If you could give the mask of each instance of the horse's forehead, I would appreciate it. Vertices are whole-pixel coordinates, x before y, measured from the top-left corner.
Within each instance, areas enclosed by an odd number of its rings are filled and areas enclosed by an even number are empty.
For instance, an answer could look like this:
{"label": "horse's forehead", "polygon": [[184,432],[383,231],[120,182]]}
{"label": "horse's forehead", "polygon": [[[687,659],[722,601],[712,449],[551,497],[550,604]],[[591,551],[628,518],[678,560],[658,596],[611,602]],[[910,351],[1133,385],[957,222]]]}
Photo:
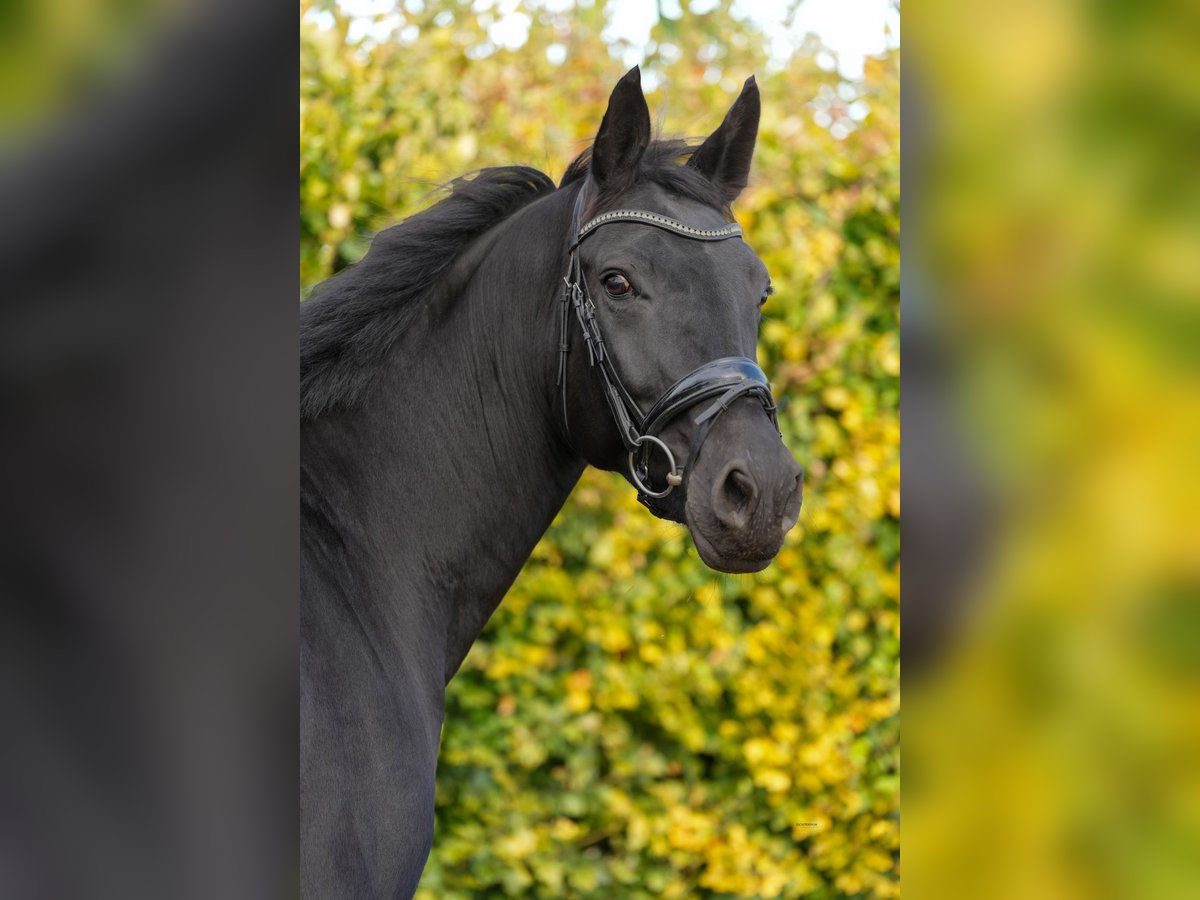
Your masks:
{"label": "horse's forehead", "polygon": [[726,223],[723,213],[706,204],[676,194],[656,184],[650,183],[637,185],[621,196],[617,202],[613,204],[613,208],[634,209],[663,214],[697,227],[708,228],[720,227]]}
{"label": "horse's forehead", "polygon": [[631,224],[630,228],[614,233],[616,245],[636,258],[644,259],[657,274],[677,278],[682,282],[706,281],[734,285],[748,279],[753,280],[765,268],[751,248],[742,240],[736,237],[720,241],[695,241],[652,227]]}
{"label": "horse's forehead", "polygon": [[[599,230],[592,246],[584,245],[592,265],[617,263],[624,258],[637,267],[647,268],[661,277],[676,278],[683,282],[700,280],[715,281],[730,286],[749,280],[754,281],[767,271],[751,247],[738,237],[717,241],[696,241],[656,228],[638,223],[615,222]],[[723,222],[719,220],[716,226],[699,224],[695,227],[719,227]],[[680,219],[687,224],[694,224],[690,220]]]}
{"label": "horse's forehead", "polygon": [[[723,281],[742,276],[756,277],[758,271],[766,269],[751,248],[739,238],[710,242],[688,240],[659,229],[635,223],[615,222],[598,230],[594,247],[603,254],[602,248],[640,251],[651,258],[652,268],[664,274],[677,265],[686,267],[695,275],[706,269],[708,278],[720,275]],[[631,209],[662,214],[697,228],[718,228],[728,223],[722,212],[698,201],[676,195],[657,185],[637,185],[613,204],[612,209]]]}

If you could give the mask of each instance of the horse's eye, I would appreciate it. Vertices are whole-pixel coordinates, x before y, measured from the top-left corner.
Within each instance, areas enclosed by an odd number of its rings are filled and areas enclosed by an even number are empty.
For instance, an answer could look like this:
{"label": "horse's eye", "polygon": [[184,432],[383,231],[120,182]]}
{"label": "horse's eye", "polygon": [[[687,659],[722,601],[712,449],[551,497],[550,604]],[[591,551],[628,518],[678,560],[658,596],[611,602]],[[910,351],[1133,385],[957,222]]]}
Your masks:
{"label": "horse's eye", "polygon": [[627,298],[633,295],[633,288],[626,276],[617,272],[604,275],[603,282],[605,289],[610,296],[614,298]]}
{"label": "horse's eye", "polygon": [[760,309],[767,301],[770,296],[774,293],[774,289],[772,285],[768,285],[766,289],[765,289],[759,302]]}

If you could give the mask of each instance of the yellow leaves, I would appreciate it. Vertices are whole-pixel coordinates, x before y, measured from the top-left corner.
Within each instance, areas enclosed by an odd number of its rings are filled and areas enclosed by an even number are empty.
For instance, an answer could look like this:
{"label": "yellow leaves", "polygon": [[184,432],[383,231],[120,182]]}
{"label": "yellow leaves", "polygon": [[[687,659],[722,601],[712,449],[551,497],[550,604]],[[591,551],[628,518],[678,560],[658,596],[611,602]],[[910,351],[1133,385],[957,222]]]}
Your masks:
{"label": "yellow leaves", "polygon": [[801,736],[801,729],[795,722],[783,720],[773,723],[771,727],[771,732],[776,741],[783,747],[785,751],[798,742]]}
{"label": "yellow leaves", "polygon": [[682,723],[678,730],[680,741],[688,750],[697,753],[701,752],[707,743],[707,733],[695,719]]}
{"label": "yellow leaves", "polygon": [[494,679],[499,680],[520,672],[524,668],[520,661],[512,657],[498,654],[489,663],[486,670],[488,677]]}
{"label": "yellow leaves", "polygon": [[792,744],[800,738],[800,728],[793,723],[780,722],[772,729],[774,740],[767,737],[750,738],[743,745],[743,751],[751,772],[752,783],[771,794],[782,795],[790,791],[794,781],[788,770],[795,764]]}
{"label": "yellow leaves", "polygon": [[617,664],[606,667],[602,686],[595,691],[594,702],[598,708],[609,710],[621,710],[632,709],[638,705],[639,699],[638,695],[633,688],[630,677],[626,668]]}
{"label": "yellow leaves", "polygon": [[861,508],[865,515],[872,519],[879,519],[884,513],[883,499],[878,481],[870,477],[862,477],[855,484]]}
{"label": "yellow leaves", "polygon": [[616,536],[612,533],[602,534],[592,546],[590,553],[590,561],[593,565],[604,568],[611,566],[617,555],[616,542]]}
{"label": "yellow leaves", "polygon": [[627,630],[610,621],[605,623],[600,634],[600,644],[607,653],[614,654],[622,653],[632,647],[632,639]]}
{"label": "yellow leaves", "polygon": [[547,753],[544,743],[536,738],[525,726],[519,726],[512,732],[511,756],[518,764],[527,769],[534,769],[541,765],[547,757]]}
{"label": "yellow leaves", "polygon": [[876,364],[887,374],[894,377],[899,377],[901,373],[901,366],[898,335],[894,333],[882,336],[876,341],[873,353]]}
{"label": "yellow leaves", "polygon": [[665,898],[681,898],[687,896],[688,887],[685,881],[677,878],[667,884],[660,895]]}
{"label": "yellow leaves", "polygon": [[868,830],[868,835],[871,840],[879,842],[883,846],[893,848],[899,846],[899,830],[896,822],[888,819],[879,819],[872,822]]}
{"label": "yellow leaves", "polygon": [[652,666],[656,666],[663,660],[664,656],[663,650],[659,645],[652,643],[643,643],[638,646],[638,655],[642,661]]}
{"label": "yellow leaves", "polygon": [[592,676],[591,672],[585,669],[580,669],[572,673],[567,679],[567,694],[566,705],[568,710],[575,713],[585,712],[591,708],[591,698]]}
{"label": "yellow leaves", "polygon": [[610,811],[617,817],[621,819],[627,819],[633,814],[635,807],[633,802],[629,794],[619,788],[613,788],[606,793],[607,804]]}
{"label": "yellow leaves", "polygon": [[771,793],[783,794],[791,788],[792,780],[787,773],[779,769],[767,768],[756,770],[753,775],[753,780],[756,785],[762,787]]}
{"label": "yellow leaves", "polygon": [[627,846],[634,851],[638,851],[647,846],[650,836],[650,829],[648,820],[640,814],[634,814],[629,819],[625,836]]}
{"label": "yellow leaves", "polygon": [[[785,545],[779,554],[776,559],[776,564],[785,570],[792,570],[798,568],[799,556],[794,546]],[[782,592],[786,594],[794,594],[795,584],[802,579],[798,579],[786,581],[781,587]]]}
{"label": "yellow leaves", "polygon": [[745,642],[745,646],[746,658],[753,663],[761,663],[766,658],[767,652],[766,648],[760,635],[756,632],[752,632],[747,638]]}
{"label": "yellow leaves", "polygon": [[551,824],[550,834],[557,840],[561,842],[568,842],[576,840],[583,832],[583,830],[576,821],[563,817],[558,817]]}
{"label": "yellow leaves", "polygon": [[833,623],[829,622],[822,622],[813,629],[810,636],[811,641],[816,645],[822,647],[827,647],[832,644],[835,634],[835,627]]}
{"label": "yellow leaves", "polygon": [[771,743],[767,740],[763,738],[754,738],[745,742],[743,748],[747,761],[753,766],[766,759],[771,749]]}
{"label": "yellow leaves", "polygon": [[511,649],[516,652],[511,652],[507,649],[498,651],[489,657],[485,670],[491,679],[502,679],[518,674],[529,674],[537,670],[552,667],[556,661],[556,654],[552,648],[539,644],[526,644]]}
{"label": "yellow leaves", "polygon": [[614,579],[626,579],[634,576],[634,568],[631,562],[631,554],[629,550],[629,535],[614,530],[601,535],[593,545],[590,552],[590,560],[595,567],[607,570]]}
{"label": "yellow leaves", "polygon": [[719,605],[721,601],[721,591],[720,586],[716,581],[703,586],[696,591],[694,596],[699,604],[707,609],[711,609]]}
{"label": "yellow leaves", "polygon": [[455,155],[461,160],[467,163],[474,159],[478,146],[478,141],[474,133],[469,132],[465,132],[457,138],[454,145]]}
{"label": "yellow leaves", "polygon": [[712,838],[714,830],[712,821],[708,816],[680,807],[675,807],[668,811],[667,839],[670,846],[679,850],[694,851],[704,848]]}
{"label": "yellow leaves", "polygon": [[523,828],[511,834],[501,837],[496,843],[496,849],[499,854],[514,859],[523,859],[533,852],[537,845],[537,836],[531,829]]}
{"label": "yellow leaves", "polygon": [[899,713],[899,694],[897,693],[892,695],[872,702],[867,704],[867,709],[875,720],[882,720]]}
{"label": "yellow leaves", "polygon": [[781,319],[767,318],[762,322],[760,337],[768,345],[778,345],[785,341],[794,333],[794,329]]}
{"label": "yellow leaves", "polygon": [[807,360],[809,353],[809,342],[802,334],[792,333],[782,343],[782,358],[790,362],[801,363]]}
{"label": "yellow leaves", "polygon": [[803,815],[803,821],[794,822],[791,827],[791,836],[793,840],[799,842],[811,838],[822,830],[830,827],[827,819],[823,824],[813,814],[806,812]]}
{"label": "yellow leaves", "polygon": [[738,822],[717,835],[703,850],[705,865],[699,880],[701,886],[715,892],[750,898],[767,898],[781,895],[802,896],[819,886],[806,860],[799,853],[792,851],[780,856],[775,848],[766,850],[759,834],[752,835]]}
{"label": "yellow leaves", "polygon": [[344,203],[336,203],[329,209],[329,222],[332,227],[339,231],[343,231],[350,226],[351,218],[351,212],[349,206]]}
{"label": "yellow leaves", "polygon": [[847,408],[851,401],[851,395],[848,389],[840,385],[836,385],[825,389],[822,393],[822,401],[828,409],[842,410]]}
{"label": "yellow leaves", "polygon": [[787,881],[789,877],[779,870],[767,872],[761,879],[758,886],[758,896],[765,898],[773,898],[779,895]]}
{"label": "yellow leaves", "polygon": [[[887,573],[881,577],[882,588],[884,595],[897,601],[900,596],[900,579],[898,573]],[[883,618],[879,619],[882,623]]]}
{"label": "yellow leaves", "polygon": [[837,314],[837,301],[834,295],[828,291],[820,291],[813,299],[810,306],[809,314],[813,321],[819,325],[833,320]]}
{"label": "yellow leaves", "polygon": [[361,193],[362,181],[360,175],[354,171],[346,171],[339,180],[342,195],[352,204],[358,201]]}
{"label": "yellow leaves", "polygon": [[556,656],[552,648],[542,645],[526,645],[520,648],[520,655],[525,664],[533,668],[548,668],[554,663]]}
{"label": "yellow leaves", "polygon": [[855,873],[846,872],[838,875],[835,881],[836,886],[844,895],[851,896],[862,893],[864,886],[863,880]]}
{"label": "yellow leaves", "polygon": [[[899,637],[900,629],[900,617],[895,611],[882,611],[877,615],[877,620],[881,628]],[[898,590],[895,596],[898,598]]]}

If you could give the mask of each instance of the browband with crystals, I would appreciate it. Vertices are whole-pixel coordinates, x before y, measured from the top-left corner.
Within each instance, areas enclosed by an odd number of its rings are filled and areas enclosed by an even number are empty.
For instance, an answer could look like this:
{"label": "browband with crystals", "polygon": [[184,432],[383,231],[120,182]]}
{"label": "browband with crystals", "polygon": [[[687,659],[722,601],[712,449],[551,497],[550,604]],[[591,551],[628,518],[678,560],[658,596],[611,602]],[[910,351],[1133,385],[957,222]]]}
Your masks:
{"label": "browband with crystals", "polygon": [[660,214],[636,210],[613,210],[594,217],[579,229],[569,249],[574,250],[586,236],[601,225],[617,221],[630,221],[655,226],[697,240],[722,240],[743,235],[739,224],[731,223],[717,229],[699,229]]}

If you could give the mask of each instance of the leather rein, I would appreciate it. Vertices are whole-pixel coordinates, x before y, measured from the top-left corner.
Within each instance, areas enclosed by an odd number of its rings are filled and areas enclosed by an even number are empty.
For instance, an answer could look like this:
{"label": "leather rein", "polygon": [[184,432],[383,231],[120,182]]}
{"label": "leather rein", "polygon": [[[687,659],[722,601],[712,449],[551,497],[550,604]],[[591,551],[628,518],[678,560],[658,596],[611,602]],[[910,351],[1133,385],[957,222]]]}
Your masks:
{"label": "leather rein", "polygon": [[[623,384],[606,345],[581,266],[578,249],[583,240],[602,226],[616,222],[633,223],[660,228],[691,240],[720,241],[741,236],[742,230],[735,222],[716,229],[699,229],[661,214],[637,210],[620,209],[601,213],[580,226],[582,192],[577,198],[574,211],[569,263],[560,304],[560,334],[557,385],[561,389],[563,423],[568,441],[572,440],[567,408],[567,360],[570,349],[569,313],[573,310],[588,351],[590,366],[598,372],[604,396],[627,452],[630,476],[638,491],[638,500],[658,516],[676,518],[658,502],[684,483],[688,467],[696,461],[702,445],[718,417],[738,398],[751,395],[758,399],[778,431],[776,408],[766,375],[754,360],[744,357],[726,357],[707,362],[678,380],[659,397],[648,412],[644,414]],[[693,419],[695,427],[686,460],[681,468],[661,434],[667,425],[685,411],[711,400]],[[649,461],[652,447],[661,451],[667,461],[666,485],[657,491],[649,484]]]}

